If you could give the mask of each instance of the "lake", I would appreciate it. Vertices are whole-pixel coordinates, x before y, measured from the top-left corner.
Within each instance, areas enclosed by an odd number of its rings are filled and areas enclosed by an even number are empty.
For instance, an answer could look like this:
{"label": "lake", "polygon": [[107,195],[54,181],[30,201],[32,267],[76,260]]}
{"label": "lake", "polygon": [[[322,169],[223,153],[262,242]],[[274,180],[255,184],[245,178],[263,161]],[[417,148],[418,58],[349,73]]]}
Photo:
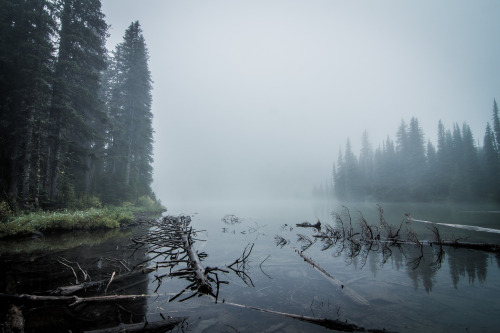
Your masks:
{"label": "lake", "polygon": [[[414,231],[423,246],[411,245],[390,246],[379,241],[355,248],[346,243],[328,244],[326,238],[317,237],[327,230],[327,225],[338,228],[338,223],[331,213],[336,211],[346,227],[352,223],[353,235],[360,231],[359,220],[361,216],[374,228],[380,224],[380,211],[376,204],[283,200],[279,201],[211,202],[172,202],[167,204],[168,214],[192,216],[191,224],[196,233],[195,249],[206,254],[202,265],[224,269],[230,273],[218,272],[218,278],[228,283],[220,285],[217,304],[210,296],[194,297],[182,302],[170,300],[189,284],[186,280],[172,278],[164,279],[160,287],[153,277],[162,271],[139,277],[132,283],[113,282],[107,293],[155,294],[159,296],[114,306],[110,305],[72,309],[70,319],[63,319],[69,310],[60,308],[32,309],[25,315],[35,323],[31,327],[35,330],[50,327],[47,315],[65,313],[59,320],[61,329],[83,330],[129,322],[140,322],[146,317],[149,322],[159,321],[168,316],[189,318],[172,331],[210,332],[324,332],[325,328],[317,323],[305,322],[283,314],[337,320],[370,330],[383,330],[402,332],[498,332],[500,301],[500,261],[498,256],[487,252],[444,246],[429,246],[423,242],[436,236],[428,227],[434,222],[442,239],[500,244],[500,207],[493,205],[399,204],[381,204],[384,218],[394,231]],[[0,243],[3,265],[1,291],[36,293],[76,282],[74,274],[67,266],[72,266],[78,273],[77,263],[96,280],[109,278],[109,273],[141,261],[146,250],[133,252],[128,248],[132,236],[148,230],[136,229],[125,231],[49,236],[39,239]],[[243,279],[226,267],[252,248],[245,263]],[[306,221],[314,225],[319,219],[322,229],[295,226]]]}

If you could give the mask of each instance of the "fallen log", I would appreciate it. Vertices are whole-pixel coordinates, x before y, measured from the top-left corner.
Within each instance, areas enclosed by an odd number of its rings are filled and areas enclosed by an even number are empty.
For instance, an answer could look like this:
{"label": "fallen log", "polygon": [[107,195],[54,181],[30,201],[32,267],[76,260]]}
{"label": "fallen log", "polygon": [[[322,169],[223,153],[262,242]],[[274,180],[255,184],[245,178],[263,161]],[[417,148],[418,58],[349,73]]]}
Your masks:
{"label": "fallen log", "polygon": [[306,221],[306,222],[301,223],[297,223],[296,226],[297,227],[306,227],[315,228],[319,230],[321,229],[321,222],[318,220],[316,224],[312,224]]}
{"label": "fallen log", "polygon": [[194,271],[197,287],[198,292],[214,296],[213,290],[209,280],[206,273],[206,269],[202,265],[199,257],[193,246],[193,244],[190,240],[190,232],[183,232],[181,238],[182,238],[183,246],[187,253],[189,258],[189,264],[190,268]]}
{"label": "fallen log", "polygon": [[174,317],[161,321],[151,322],[147,322],[132,324],[121,324],[115,327],[111,328],[101,329],[89,331],[83,331],[86,333],[109,333],[132,332],[154,332],[170,330],[187,320],[187,317]]}
{"label": "fallen log", "polygon": [[[76,285],[64,286],[59,287],[53,290],[49,291],[49,294],[54,295],[59,295],[64,296],[71,295],[79,291],[84,290],[91,288],[99,288],[105,285],[110,279],[95,281],[81,283]],[[122,280],[133,277],[150,273],[155,270],[152,268],[145,268],[140,270],[129,272],[124,274],[116,275],[114,276],[113,281]]]}
{"label": "fallen log", "polygon": [[108,302],[124,300],[134,300],[144,298],[158,297],[161,295],[121,295],[99,296],[89,297],[67,296],[52,296],[42,295],[20,294],[10,294],[0,293],[0,299],[5,299],[13,302],[17,301],[18,302],[28,301],[29,302],[46,302],[67,303],[71,307],[84,303],[95,302]]}
{"label": "fallen log", "polygon": [[341,288],[341,290],[343,293],[354,301],[361,305],[368,306],[370,305],[368,301],[363,297],[345,285],[339,280],[330,274],[310,258],[305,255],[300,251],[294,247],[295,252],[297,252],[304,260],[321,273],[333,284]]}
{"label": "fallen log", "polygon": [[381,332],[390,333],[396,333],[382,329],[368,329],[346,322],[338,320],[334,320],[326,318],[319,318],[288,313],[271,310],[229,302],[224,302],[223,304],[249,309],[256,310],[261,312],[274,314],[310,323],[324,327],[330,329],[338,331],[347,332],[362,332],[383,333]]}

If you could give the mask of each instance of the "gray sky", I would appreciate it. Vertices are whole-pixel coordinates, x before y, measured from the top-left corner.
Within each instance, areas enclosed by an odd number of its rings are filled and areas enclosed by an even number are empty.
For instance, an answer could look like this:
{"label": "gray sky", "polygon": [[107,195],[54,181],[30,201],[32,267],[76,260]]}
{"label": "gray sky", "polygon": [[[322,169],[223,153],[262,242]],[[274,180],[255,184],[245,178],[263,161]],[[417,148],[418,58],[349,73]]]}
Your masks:
{"label": "gray sky", "polygon": [[324,183],[329,178],[340,147],[344,148],[347,136],[352,140],[354,152],[358,154],[361,135],[366,128],[375,149],[388,134],[393,138],[402,119],[418,118],[427,138],[435,141],[438,120],[442,120],[446,128],[465,121],[470,125],[477,141],[482,142],[485,126],[491,117],[493,98],[500,98],[500,1],[467,0],[389,1],[278,0],[246,1],[102,0],[106,20],[111,26],[108,48],[113,49],[122,39],[125,30],[132,21],[139,20],[150,52],[150,69],[154,80],[153,105],[155,136],[154,190],[164,203],[179,200],[310,195],[312,185]]}

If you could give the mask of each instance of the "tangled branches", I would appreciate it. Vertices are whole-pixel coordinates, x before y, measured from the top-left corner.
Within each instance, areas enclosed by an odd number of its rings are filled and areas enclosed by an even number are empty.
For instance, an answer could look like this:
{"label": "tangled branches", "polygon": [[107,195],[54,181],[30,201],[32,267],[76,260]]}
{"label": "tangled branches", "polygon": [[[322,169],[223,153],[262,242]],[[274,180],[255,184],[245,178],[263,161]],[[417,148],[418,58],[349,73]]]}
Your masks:
{"label": "tangled branches", "polygon": [[[148,221],[148,225],[151,229],[146,235],[132,239],[135,249],[146,246],[148,249],[146,253],[151,256],[139,264],[154,263],[155,269],[168,269],[167,273],[159,274],[155,275],[155,279],[158,283],[155,293],[157,292],[164,278],[171,277],[176,277],[184,279],[191,283],[169,301],[175,300],[189,290],[193,292],[191,295],[180,300],[184,301],[197,295],[210,295],[214,297],[217,302],[220,283],[227,283],[224,281],[220,281],[217,272],[228,272],[215,267],[204,267],[201,262],[203,258],[207,257],[207,253],[198,253],[194,248],[195,239],[193,236],[195,233],[189,225],[191,221],[190,216],[181,216],[175,217],[169,216],[157,221]],[[215,293],[212,284],[216,284],[216,291]]]}
{"label": "tangled branches", "polygon": [[[201,263],[208,255],[203,252],[197,252],[194,247],[196,233],[189,225],[191,221],[190,216],[180,216],[176,217],[168,216],[161,220],[153,221],[148,221],[149,232],[143,236],[132,239],[135,250],[144,247],[148,248],[146,255],[151,256],[138,265],[153,264],[156,271],[162,269],[165,273],[155,275],[157,286],[155,292],[157,292],[164,279],[175,277],[187,280],[189,284],[181,291],[173,297],[170,301],[177,299],[187,291],[191,290],[192,294],[179,300],[181,302],[196,296],[207,295],[214,297],[217,303],[220,285],[229,283],[219,279],[218,273],[229,273],[229,270],[216,267],[206,267]],[[243,280],[248,285],[254,286],[247,271],[248,258],[253,248],[253,243],[250,248],[246,247],[242,255],[227,267]],[[228,221],[235,221],[233,217],[229,216]]]}
{"label": "tangled branches", "polygon": [[[312,235],[312,238],[303,234],[297,234],[297,242],[301,244],[301,250],[306,252],[318,239],[322,245],[322,251],[333,250],[333,256],[339,256],[344,255],[346,261],[349,265],[354,258],[361,258],[361,266],[365,265],[370,252],[378,252],[382,254],[381,265],[385,264],[392,255],[394,250],[400,251],[408,260],[409,265],[415,270],[423,258],[423,246],[436,244],[440,247],[435,253],[433,266],[438,268],[444,257],[442,246],[448,243],[441,238],[438,230],[434,225],[430,228],[435,238],[431,241],[420,241],[416,232],[411,229],[411,220],[408,216],[395,226],[386,221],[382,207],[378,206],[379,223],[375,225],[369,224],[361,212],[358,222],[354,222],[350,210],[344,206],[340,212],[332,212],[335,226],[323,223],[317,233]],[[283,237],[276,234],[275,239],[275,244],[282,247],[290,243]],[[405,251],[410,248],[418,251]],[[412,253],[409,259],[407,253]]]}

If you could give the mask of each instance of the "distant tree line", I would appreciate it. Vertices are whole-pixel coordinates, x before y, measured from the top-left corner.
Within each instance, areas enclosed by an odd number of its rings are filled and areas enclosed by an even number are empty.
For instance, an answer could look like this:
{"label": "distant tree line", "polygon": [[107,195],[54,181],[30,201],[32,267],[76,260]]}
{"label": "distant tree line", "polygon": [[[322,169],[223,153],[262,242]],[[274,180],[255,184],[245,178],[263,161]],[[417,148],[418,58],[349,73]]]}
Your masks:
{"label": "distant tree line", "polygon": [[126,31],[123,40],[109,56],[105,44],[109,31],[99,0],[1,0],[0,12],[0,180],[1,200],[27,207],[67,207],[76,201],[89,198],[112,204],[136,200],[143,195],[154,196],[150,186],[152,182],[152,153],[153,139],[151,101],[152,80],[148,66],[148,50],[138,22],[133,22]]}
{"label": "distant tree line", "polygon": [[487,124],[482,147],[477,146],[470,128],[465,122],[462,126],[454,124],[452,129],[445,129],[441,121],[438,125],[437,148],[429,141],[425,142],[424,135],[417,118],[412,118],[408,124],[403,119],[397,131],[395,143],[389,137],[374,151],[369,141],[367,131],[363,133],[359,156],[354,155],[348,139],[344,152],[340,151],[333,172],[333,187],[327,185],[315,190],[317,195],[333,195],[342,200],[420,201],[476,201],[481,200],[500,201],[500,125],[498,104],[494,100],[493,107],[492,125]]}

